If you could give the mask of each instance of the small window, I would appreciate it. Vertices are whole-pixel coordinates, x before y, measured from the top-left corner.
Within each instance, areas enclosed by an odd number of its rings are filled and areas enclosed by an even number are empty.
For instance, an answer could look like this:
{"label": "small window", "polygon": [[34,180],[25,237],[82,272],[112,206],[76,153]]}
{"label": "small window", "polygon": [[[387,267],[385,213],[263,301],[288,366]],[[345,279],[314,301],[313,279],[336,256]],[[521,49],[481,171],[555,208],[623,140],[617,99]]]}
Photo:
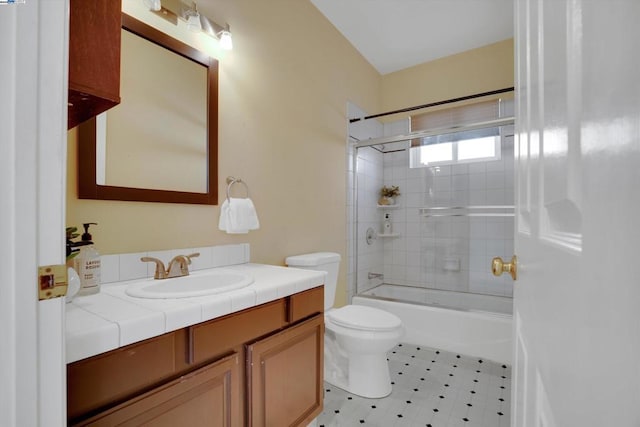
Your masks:
{"label": "small window", "polygon": [[453,161],[453,143],[441,143],[439,144],[429,145],[421,147],[420,154],[420,162],[424,164],[435,163],[449,162]]}
{"label": "small window", "polygon": [[419,145],[412,146],[410,152],[410,168],[446,165],[484,161],[499,160],[501,157],[499,129],[495,128],[478,131],[472,131],[422,138]]}
{"label": "small window", "polygon": [[496,140],[499,138],[495,137],[486,137],[474,139],[458,141],[457,143],[458,153],[458,161],[488,159],[494,159],[496,156],[496,151],[497,147]]}

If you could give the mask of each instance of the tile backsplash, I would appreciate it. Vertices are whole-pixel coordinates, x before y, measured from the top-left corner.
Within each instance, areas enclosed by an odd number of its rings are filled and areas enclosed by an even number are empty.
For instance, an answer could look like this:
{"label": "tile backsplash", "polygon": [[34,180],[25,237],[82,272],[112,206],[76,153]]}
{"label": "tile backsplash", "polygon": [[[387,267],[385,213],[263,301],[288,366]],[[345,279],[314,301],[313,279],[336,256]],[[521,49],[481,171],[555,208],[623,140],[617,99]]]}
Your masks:
{"label": "tile backsplash", "polygon": [[233,245],[225,245],[205,247],[144,252],[107,255],[101,255],[101,280],[102,284],[153,277],[155,270],[155,262],[142,262],[139,258],[147,256],[160,259],[167,266],[170,260],[177,255],[187,255],[199,252],[199,257],[194,257],[190,266],[190,271],[248,263],[250,259],[250,244],[235,244]]}

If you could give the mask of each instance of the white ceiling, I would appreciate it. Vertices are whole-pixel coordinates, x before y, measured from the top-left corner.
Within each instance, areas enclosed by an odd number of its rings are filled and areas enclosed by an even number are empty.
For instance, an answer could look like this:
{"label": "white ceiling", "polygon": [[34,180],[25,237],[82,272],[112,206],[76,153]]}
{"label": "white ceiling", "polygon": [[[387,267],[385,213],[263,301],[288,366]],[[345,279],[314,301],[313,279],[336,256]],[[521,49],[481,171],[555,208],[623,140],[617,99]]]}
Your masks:
{"label": "white ceiling", "polygon": [[513,37],[513,0],[310,0],[327,18],[382,75],[439,58],[482,46]]}

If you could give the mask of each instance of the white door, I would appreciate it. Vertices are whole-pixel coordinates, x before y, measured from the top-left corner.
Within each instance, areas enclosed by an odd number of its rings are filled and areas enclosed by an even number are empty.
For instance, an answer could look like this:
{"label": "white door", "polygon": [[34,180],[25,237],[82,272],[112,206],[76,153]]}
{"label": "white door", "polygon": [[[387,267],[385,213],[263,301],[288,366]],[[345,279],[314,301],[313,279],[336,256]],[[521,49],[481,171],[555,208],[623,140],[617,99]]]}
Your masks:
{"label": "white door", "polygon": [[512,422],[513,427],[640,426],[640,25],[640,0],[516,0],[516,170],[516,222],[515,247],[519,260],[519,278],[514,284],[514,337],[515,355]]}
{"label": "white door", "polygon": [[66,425],[66,397],[65,388],[66,368],[64,354],[64,302],[61,298],[38,302],[38,266],[64,263],[64,209],[65,205],[67,54],[68,0],[26,0],[26,2],[0,5],[0,404],[0,427],[54,427]]}

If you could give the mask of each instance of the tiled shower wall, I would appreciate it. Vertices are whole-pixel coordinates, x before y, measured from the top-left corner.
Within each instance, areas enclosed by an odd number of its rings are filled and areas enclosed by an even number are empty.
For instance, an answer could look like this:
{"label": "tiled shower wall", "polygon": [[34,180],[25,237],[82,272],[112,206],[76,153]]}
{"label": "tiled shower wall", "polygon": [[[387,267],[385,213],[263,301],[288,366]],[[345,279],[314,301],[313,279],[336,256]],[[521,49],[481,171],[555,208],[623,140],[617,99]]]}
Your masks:
{"label": "tiled shower wall", "polygon": [[386,283],[401,284],[439,289],[505,296],[512,296],[512,281],[505,277],[495,278],[490,271],[491,260],[495,255],[509,260],[513,252],[513,217],[480,217],[458,216],[430,217],[421,214],[420,208],[471,206],[513,205],[514,190],[513,183],[513,137],[503,137],[501,160],[446,166],[409,169],[409,150],[398,151],[384,155],[384,185],[398,185],[402,193],[398,201],[400,207],[388,211],[391,216],[394,233],[399,233],[399,237],[384,239],[384,275]]}
{"label": "tiled shower wall", "polygon": [[[495,278],[490,271],[491,258],[498,255],[509,260],[513,252],[513,217],[427,217],[420,214],[420,208],[429,207],[498,205],[513,205],[513,136],[505,136],[502,141],[502,160],[447,166],[410,169],[408,143],[397,143],[383,147],[384,154],[371,147],[354,150],[352,141],[348,145],[348,160],[349,264],[349,297],[382,283],[381,279],[368,279],[368,273],[383,273],[386,283],[495,295],[512,296],[512,281],[505,277]],[[376,121],[370,120],[350,125],[350,135],[360,140],[386,135],[406,134],[409,129],[407,120],[382,125]],[[378,192],[382,185],[398,185],[402,193],[393,209],[377,208]],[[371,246],[366,243],[365,232],[370,227],[380,234],[385,211],[390,214],[395,237],[379,237]],[[350,117],[360,117],[366,114],[351,105]]]}

